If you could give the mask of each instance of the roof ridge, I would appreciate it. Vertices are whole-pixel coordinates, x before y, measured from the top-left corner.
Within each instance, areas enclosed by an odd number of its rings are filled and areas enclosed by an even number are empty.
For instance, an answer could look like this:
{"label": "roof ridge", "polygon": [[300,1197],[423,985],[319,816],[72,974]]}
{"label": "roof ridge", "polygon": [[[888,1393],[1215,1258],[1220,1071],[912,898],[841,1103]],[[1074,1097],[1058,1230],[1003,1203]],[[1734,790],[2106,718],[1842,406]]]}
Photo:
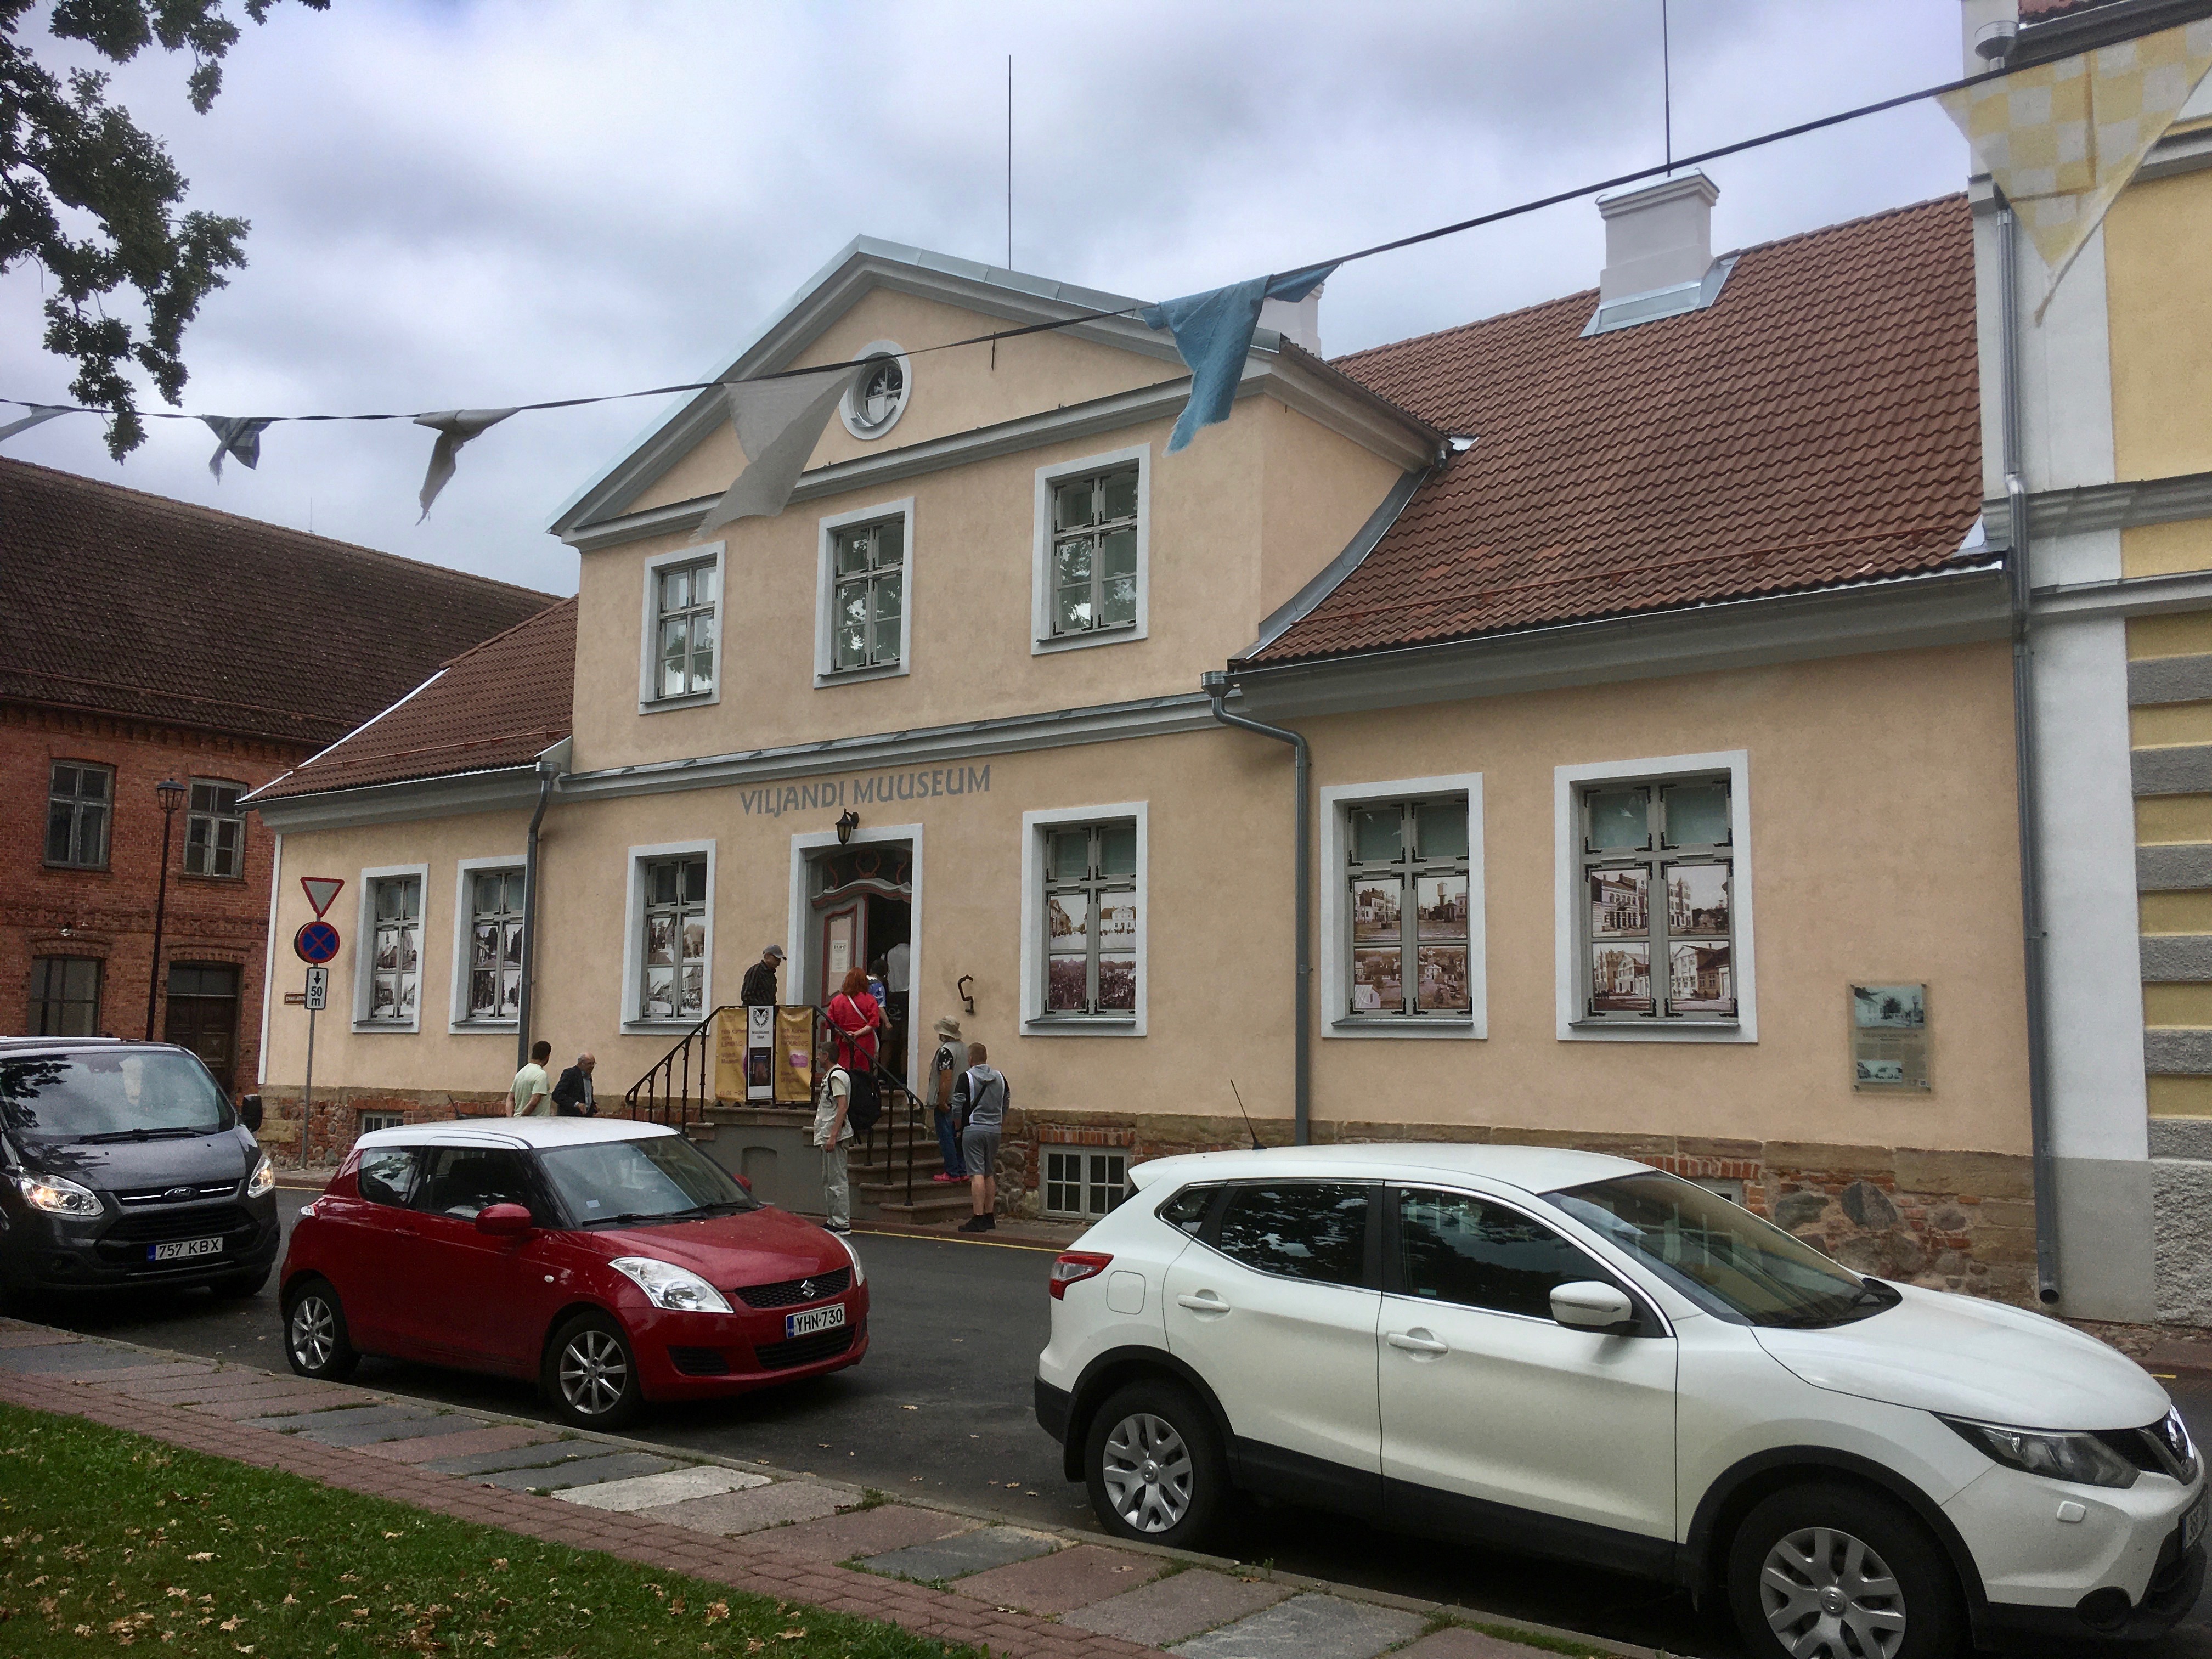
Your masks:
{"label": "roof ridge", "polygon": [[[1377,344],[1325,360],[1347,374],[1353,372],[1346,366],[1382,353],[1391,353],[1574,302],[1582,302],[1599,290],[1592,286],[1434,331]],[[1748,245],[1732,252],[1745,256],[1852,229],[1884,219],[1917,212],[1965,199],[1965,191],[1952,191],[1941,196],[1879,210],[1843,221]]]}
{"label": "roof ridge", "polygon": [[401,554],[343,540],[113,482],[11,457],[0,456],[0,468],[40,475],[60,483],[100,490],[137,504],[141,510],[176,513],[250,529],[255,532],[293,538],[368,559],[405,565],[432,574],[477,586],[557,600],[558,597],[533,588]]}

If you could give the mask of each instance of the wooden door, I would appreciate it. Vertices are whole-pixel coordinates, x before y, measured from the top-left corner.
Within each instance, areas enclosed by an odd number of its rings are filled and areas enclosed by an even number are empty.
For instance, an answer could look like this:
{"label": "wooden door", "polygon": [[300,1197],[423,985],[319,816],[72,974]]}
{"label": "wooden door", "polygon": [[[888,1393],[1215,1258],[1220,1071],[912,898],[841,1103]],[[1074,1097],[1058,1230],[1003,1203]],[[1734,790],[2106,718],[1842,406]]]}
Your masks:
{"label": "wooden door", "polygon": [[227,1093],[232,1089],[235,1064],[239,996],[239,969],[230,965],[178,963],[171,965],[163,1038],[197,1054]]}

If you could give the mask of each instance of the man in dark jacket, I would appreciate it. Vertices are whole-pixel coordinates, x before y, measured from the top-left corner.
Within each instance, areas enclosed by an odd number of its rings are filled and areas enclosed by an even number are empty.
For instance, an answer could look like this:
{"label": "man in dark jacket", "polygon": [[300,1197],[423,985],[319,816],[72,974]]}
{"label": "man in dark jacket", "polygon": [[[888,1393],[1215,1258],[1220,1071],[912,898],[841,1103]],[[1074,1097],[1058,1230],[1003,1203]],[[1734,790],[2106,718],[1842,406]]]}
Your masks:
{"label": "man in dark jacket", "polygon": [[746,970],[740,987],[740,1004],[748,1006],[775,1006],[779,1001],[777,981],[778,972],[786,954],[781,945],[772,944],[763,951],[761,959]]}
{"label": "man in dark jacket", "polygon": [[562,1073],[550,1094],[556,1115],[575,1116],[596,1115],[596,1098],[592,1077],[595,1066],[595,1055],[586,1051],[579,1055],[575,1064]]}

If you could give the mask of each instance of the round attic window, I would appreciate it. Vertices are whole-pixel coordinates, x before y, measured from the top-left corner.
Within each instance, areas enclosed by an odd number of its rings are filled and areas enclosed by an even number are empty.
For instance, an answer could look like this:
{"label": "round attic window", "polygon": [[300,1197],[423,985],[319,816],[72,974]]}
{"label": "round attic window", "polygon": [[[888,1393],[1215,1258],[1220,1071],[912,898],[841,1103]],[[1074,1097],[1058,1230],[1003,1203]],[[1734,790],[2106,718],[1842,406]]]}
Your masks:
{"label": "round attic window", "polygon": [[910,364],[902,349],[893,342],[878,341],[863,349],[857,357],[868,364],[841,404],[841,415],[847,429],[857,439],[872,440],[882,437],[896,425],[907,403],[911,386]]}

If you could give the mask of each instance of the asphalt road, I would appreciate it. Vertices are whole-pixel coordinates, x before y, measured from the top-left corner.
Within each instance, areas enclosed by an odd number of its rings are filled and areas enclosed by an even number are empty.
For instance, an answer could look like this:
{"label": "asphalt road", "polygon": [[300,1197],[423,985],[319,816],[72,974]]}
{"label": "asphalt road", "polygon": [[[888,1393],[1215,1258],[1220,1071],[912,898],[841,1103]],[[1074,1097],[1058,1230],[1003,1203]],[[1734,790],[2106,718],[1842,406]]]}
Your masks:
{"label": "asphalt road", "polygon": [[[857,1240],[871,1278],[872,1348],[863,1364],[830,1377],[724,1401],[659,1408],[630,1433],[636,1437],[737,1460],[756,1460],[901,1495],[926,1496],[1030,1522],[1097,1531],[1081,1488],[1061,1479],[1060,1450],[1033,1422],[1030,1378],[1049,1323],[1043,1275],[1052,1251],[985,1241],[869,1235]],[[1372,1531],[1331,1516],[1283,1506],[1255,1513],[1227,1547],[1242,1559],[1366,1588],[1464,1604],[1705,1659],[1734,1659],[1737,1649],[1680,1596],[1632,1578]],[[283,1368],[274,1285],[251,1302],[218,1303],[201,1292],[46,1310],[40,1316],[91,1334],[279,1370]],[[544,1415],[532,1390],[517,1383],[371,1358],[354,1379],[363,1386],[526,1418]],[[2159,1644],[2123,1650],[2147,1659],[2212,1659],[2212,1592],[2187,1622]],[[2212,1382],[2168,1382],[2201,1444],[2212,1444]],[[310,1194],[284,1190],[278,1195],[287,1226]]]}

